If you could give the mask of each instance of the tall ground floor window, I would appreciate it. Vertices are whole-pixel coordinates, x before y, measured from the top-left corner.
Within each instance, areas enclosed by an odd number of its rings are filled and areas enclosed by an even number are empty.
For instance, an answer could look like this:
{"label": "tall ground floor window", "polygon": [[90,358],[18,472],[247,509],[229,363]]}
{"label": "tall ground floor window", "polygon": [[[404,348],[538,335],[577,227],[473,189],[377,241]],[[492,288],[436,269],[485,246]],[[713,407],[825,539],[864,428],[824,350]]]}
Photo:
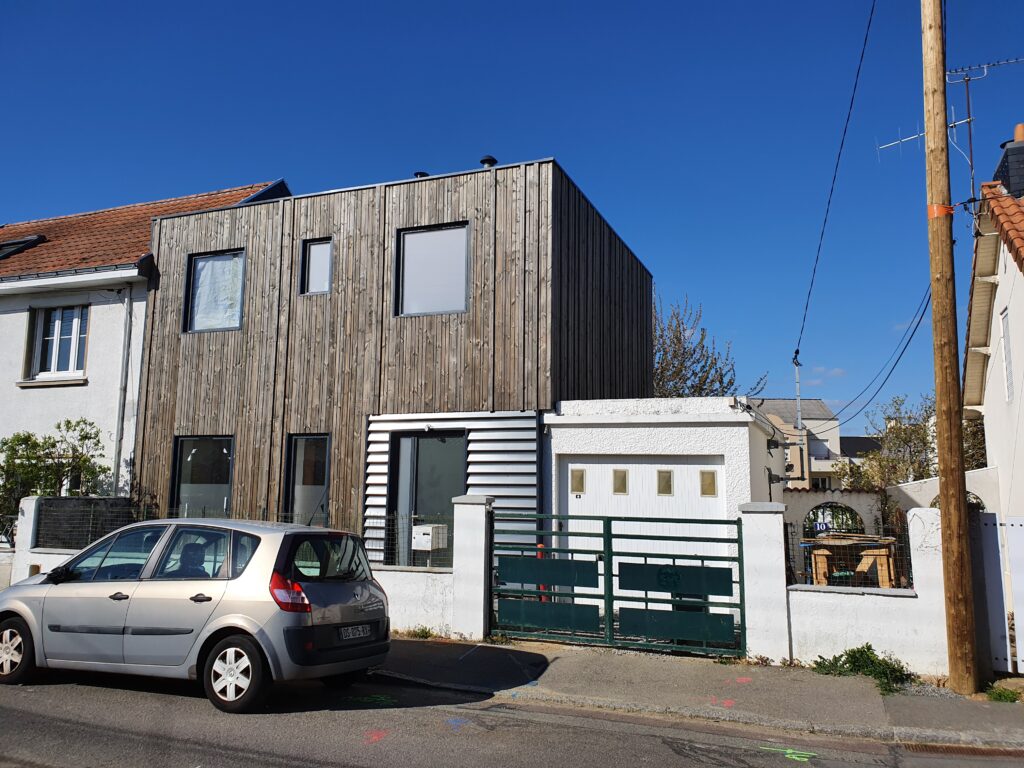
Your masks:
{"label": "tall ground floor window", "polygon": [[289,437],[288,454],[287,494],[286,511],[287,519],[298,524],[327,526],[329,522],[328,506],[329,494],[329,437],[325,435],[293,435]]}
{"label": "tall ground floor window", "polygon": [[[467,486],[467,446],[465,433],[432,432],[413,435],[396,435],[392,436],[390,471],[391,480],[388,494],[389,504],[386,524],[385,563],[390,565],[413,566],[450,567],[452,563],[453,521],[453,498],[465,494]],[[429,549],[424,548],[424,540],[414,541],[413,530],[417,526],[440,526],[432,529],[439,535]]]}
{"label": "tall ground floor window", "polygon": [[232,468],[233,460],[233,438],[228,436],[183,437],[176,438],[174,483],[172,489],[172,506],[179,517],[231,517]]}

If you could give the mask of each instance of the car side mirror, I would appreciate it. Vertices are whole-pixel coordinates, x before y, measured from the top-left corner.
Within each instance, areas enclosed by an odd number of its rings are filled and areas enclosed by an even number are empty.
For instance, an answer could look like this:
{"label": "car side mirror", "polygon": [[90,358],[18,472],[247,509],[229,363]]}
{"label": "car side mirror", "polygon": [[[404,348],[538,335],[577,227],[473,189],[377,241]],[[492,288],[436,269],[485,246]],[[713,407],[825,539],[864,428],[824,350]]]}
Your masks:
{"label": "car side mirror", "polygon": [[61,565],[56,567],[47,574],[46,580],[50,583],[57,584],[71,580],[73,578],[72,571],[66,566]]}

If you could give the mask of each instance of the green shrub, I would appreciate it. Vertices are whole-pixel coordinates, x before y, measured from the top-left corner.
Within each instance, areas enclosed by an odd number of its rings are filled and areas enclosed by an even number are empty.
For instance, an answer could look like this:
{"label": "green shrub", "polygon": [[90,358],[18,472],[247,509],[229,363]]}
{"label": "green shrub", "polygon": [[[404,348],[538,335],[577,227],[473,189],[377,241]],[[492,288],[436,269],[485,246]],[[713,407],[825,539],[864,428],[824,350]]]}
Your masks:
{"label": "green shrub", "polygon": [[1020,700],[1019,693],[1013,690],[995,685],[990,685],[986,691],[986,696],[990,701],[1014,703]]}
{"label": "green shrub", "polygon": [[425,626],[417,626],[406,633],[408,637],[416,639],[428,639],[434,636],[433,630]]}
{"label": "green shrub", "polygon": [[838,676],[863,675],[873,678],[876,682],[881,693],[890,694],[898,691],[901,685],[912,681],[915,677],[904,663],[888,654],[879,656],[869,643],[859,647],[847,650],[836,656],[829,658],[819,656],[813,665],[814,670],[821,674]]}

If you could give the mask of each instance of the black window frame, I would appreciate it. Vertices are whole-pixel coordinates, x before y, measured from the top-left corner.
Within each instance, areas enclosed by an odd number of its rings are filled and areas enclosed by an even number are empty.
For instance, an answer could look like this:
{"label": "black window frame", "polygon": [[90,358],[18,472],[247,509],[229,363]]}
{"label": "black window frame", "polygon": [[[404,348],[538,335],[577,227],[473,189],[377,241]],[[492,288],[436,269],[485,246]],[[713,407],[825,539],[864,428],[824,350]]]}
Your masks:
{"label": "black window frame", "polygon": [[227,519],[229,519],[233,507],[235,443],[235,435],[174,435],[172,449],[172,469],[170,481],[169,509],[172,516],[177,517],[179,513],[178,473],[180,464],[180,444],[182,440],[215,439],[226,439],[230,441],[229,462],[229,481],[230,489],[227,513]]}
{"label": "black window frame", "polygon": [[[183,299],[182,334],[191,334],[212,333],[241,330],[244,322],[245,312],[245,292],[248,263],[248,255],[245,246],[225,249],[192,253],[188,254],[187,259]],[[241,254],[242,262],[242,271],[239,292],[239,316],[237,325],[195,330],[191,328],[192,314],[192,291],[194,280],[195,264],[199,259],[236,254]]]}
{"label": "black window frame", "polygon": [[[330,488],[332,464],[331,460],[332,452],[332,441],[330,433],[290,433],[286,436],[284,478],[284,497],[282,506],[284,513],[283,522],[294,522],[293,495],[294,455],[296,439],[321,438],[326,440],[325,484],[326,490],[324,505],[325,525],[329,525],[330,519]],[[299,521],[303,525],[309,525],[309,523]]]}
{"label": "black window frame", "polygon": [[[334,267],[334,237],[326,237],[303,239],[301,248],[298,290],[298,296],[317,296],[328,295],[332,292]],[[327,289],[312,291],[308,290],[308,263],[310,246],[326,243],[329,247]]]}
{"label": "black window frame", "polygon": [[[469,313],[471,304],[472,264],[472,224],[468,219],[446,223],[402,228],[396,229],[395,257],[393,262],[394,285],[393,289],[394,317],[420,317],[444,315],[460,315]],[[465,309],[424,312],[403,312],[404,294],[403,290],[404,274],[404,239],[406,235],[449,229],[464,229],[466,234],[465,263]]]}

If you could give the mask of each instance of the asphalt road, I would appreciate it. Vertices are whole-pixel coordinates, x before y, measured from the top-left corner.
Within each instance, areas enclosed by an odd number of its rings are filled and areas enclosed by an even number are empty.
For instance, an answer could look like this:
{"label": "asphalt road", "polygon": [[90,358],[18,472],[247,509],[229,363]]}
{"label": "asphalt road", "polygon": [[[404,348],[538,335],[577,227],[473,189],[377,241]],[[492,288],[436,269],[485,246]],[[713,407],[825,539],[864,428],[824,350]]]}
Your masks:
{"label": "asphalt road", "polygon": [[314,682],[276,687],[263,713],[235,717],[215,710],[192,683],[77,673],[52,673],[30,687],[0,687],[0,768],[32,767],[144,766],[148,768],[296,768],[300,766],[397,768],[438,767],[594,768],[598,766],[715,766],[719,768],[751,768],[765,766],[1021,766],[1022,755],[991,757],[915,752],[882,744],[776,733],[650,716],[638,717],[599,711],[520,706],[516,701],[414,687],[377,677],[344,691],[331,691]]}

